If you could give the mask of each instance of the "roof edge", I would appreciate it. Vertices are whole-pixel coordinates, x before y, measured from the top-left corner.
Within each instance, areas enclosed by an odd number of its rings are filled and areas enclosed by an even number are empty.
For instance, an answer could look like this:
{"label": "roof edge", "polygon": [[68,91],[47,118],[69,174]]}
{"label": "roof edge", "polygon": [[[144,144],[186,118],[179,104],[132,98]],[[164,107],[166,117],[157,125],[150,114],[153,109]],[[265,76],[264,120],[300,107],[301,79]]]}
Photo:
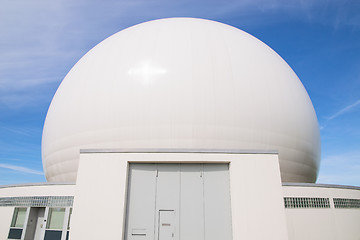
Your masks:
{"label": "roof edge", "polygon": [[283,181],[282,186],[286,186],[303,187],[314,187],[331,188],[348,189],[356,190],[360,190],[360,187],[358,186],[343,185],[333,184],[324,184],[318,183],[320,184],[314,183],[298,183],[288,182],[284,182]]}
{"label": "roof edge", "polygon": [[80,149],[80,153],[82,154],[99,153],[196,153],[219,154],[278,154],[278,150],[259,150],[225,149],[193,149],[163,148],[156,149],[148,148],[130,148],[128,149]]}
{"label": "roof edge", "polygon": [[42,182],[38,183],[28,183],[14,184],[4,185],[0,185],[0,189],[3,188],[23,187],[36,186],[44,186],[61,185],[76,185],[76,183],[74,182]]}

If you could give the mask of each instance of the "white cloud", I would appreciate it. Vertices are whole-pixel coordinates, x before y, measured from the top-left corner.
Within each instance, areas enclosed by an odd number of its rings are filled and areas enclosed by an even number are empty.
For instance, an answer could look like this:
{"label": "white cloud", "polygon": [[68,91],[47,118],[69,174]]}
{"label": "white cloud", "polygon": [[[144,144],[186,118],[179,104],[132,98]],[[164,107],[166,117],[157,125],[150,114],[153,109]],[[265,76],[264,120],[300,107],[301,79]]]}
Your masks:
{"label": "white cloud", "polygon": [[331,120],[336,118],[348,112],[359,105],[360,105],[360,100],[358,100],[353,103],[345,107],[338,111],[334,114],[332,116],[328,117],[328,120]]}
{"label": "white cloud", "polygon": [[337,118],[340,116],[345,114],[349,112],[358,106],[360,106],[360,99],[353,103],[341,109],[332,115],[330,117],[326,118],[325,122],[320,126],[320,130],[322,130],[326,127],[328,122]]}
{"label": "white cloud", "polygon": [[0,168],[3,168],[12,170],[20,172],[32,174],[39,175],[43,175],[45,174],[41,171],[35,170],[28,168],[14,165],[8,164],[0,164]]}
{"label": "white cloud", "polygon": [[33,131],[31,131],[27,128],[22,128],[14,127],[4,126],[4,124],[0,122],[0,129],[3,130],[13,133],[20,135],[31,136],[32,132]]}

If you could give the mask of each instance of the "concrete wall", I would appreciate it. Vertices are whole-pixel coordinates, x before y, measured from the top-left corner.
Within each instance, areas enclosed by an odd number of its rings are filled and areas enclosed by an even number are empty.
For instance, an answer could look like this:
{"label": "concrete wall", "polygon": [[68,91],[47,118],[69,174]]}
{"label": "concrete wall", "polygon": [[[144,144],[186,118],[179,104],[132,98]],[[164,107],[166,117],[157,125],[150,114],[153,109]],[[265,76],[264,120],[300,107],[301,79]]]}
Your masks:
{"label": "concrete wall", "polygon": [[[229,163],[232,216],[232,229],[233,239],[275,239],[279,240],[287,239],[287,233],[278,158],[277,154],[236,154],[214,153],[108,153],[95,152],[80,154],[80,161],[77,180],[70,236],[70,240],[93,239],[111,239],[115,236],[123,236],[125,220],[128,166],[128,162],[171,163]],[[89,231],[89,229],[96,229],[96,231]]]}
{"label": "concrete wall", "polygon": [[301,208],[285,209],[289,236],[290,240],[360,240],[360,208],[344,209],[334,208],[333,198],[339,198],[360,199],[360,189],[349,189],[330,187],[322,187],[319,185],[306,185],[302,186],[283,186],[284,197],[311,197],[330,198],[330,208]]}
{"label": "concrete wall", "polygon": [[[360,208],[346,209],[334,209],[333,198],[360,199],[360,188],[347,188],[343,186],[335,186],[312,184],[285,184],[281,187],[278,159],[276,154],[257,154],[161,153],[88,153],[81,155],[77,185],[53,184],[44,184],[0,186],[0,197],[41,196],[75,196],[73,215],[71,223],[71,240],[111,239],[115,236],[123,236],[125,218],[128,166],[128,162],[195,163],[229,163],[232,216],[233,240],[242,239],[285,239],[296,240],[360,240]],[[305,197],[330,198],[330,208],[304,208],[284,209],[283,197]],[[0,207],[0,239],[7,239],[14,207]]]}
{"label": "concrete wall", "polygon": [[0,239],[7,239],[11,222],[14,209],[14,207],[0,207]]}

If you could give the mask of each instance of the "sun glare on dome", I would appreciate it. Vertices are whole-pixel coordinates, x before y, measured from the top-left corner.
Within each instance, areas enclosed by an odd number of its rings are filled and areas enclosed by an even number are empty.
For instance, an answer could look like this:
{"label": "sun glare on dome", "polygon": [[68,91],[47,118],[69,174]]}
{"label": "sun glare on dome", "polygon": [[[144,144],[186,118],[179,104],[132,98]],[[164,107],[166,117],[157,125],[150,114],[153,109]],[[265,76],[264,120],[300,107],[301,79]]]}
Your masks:
{"label": "sun glare on dome", "polygon": [[154,81],[153,80],[161,75],[166,74],[167,72],[167,70],[163,68],[158,67],[153,64],[151,64],[147,62],[143,63],[137,67],[131,68],[128,70],[128,74],[139,80],[140,80],[145,84],[149,84]]}

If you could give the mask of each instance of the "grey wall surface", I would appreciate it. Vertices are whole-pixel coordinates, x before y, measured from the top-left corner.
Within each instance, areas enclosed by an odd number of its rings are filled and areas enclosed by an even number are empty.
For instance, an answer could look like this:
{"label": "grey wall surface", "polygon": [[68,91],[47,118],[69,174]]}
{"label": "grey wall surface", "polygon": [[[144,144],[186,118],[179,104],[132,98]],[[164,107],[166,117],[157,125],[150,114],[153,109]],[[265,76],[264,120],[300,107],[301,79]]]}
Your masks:
{"label": "grey wall surface", "polygon": [[127,240],[146,239],[152,239],[163,240],[167,239],[180,240],[196,240],[205,239],[209,240],[216,239],[228,240],[232,239],[230,195],[229,174],[229,164],[140,164],[130,164],[127,213],[126,231],[125,235]]}
{"label": "grey wall surface", "polygon": [[298,184],[298,186],[294,185],[283,186],[284,197],[310,197],[308,198],[317,197],[325,198],[329,199],[330,206],[327,208],[322,208],[298,206],[291,208],[286,208],[286,214],[287,226],[290,240],[360,240],[360,208],[356,206],[345,208],[337,208],[334,204],[334,199],[351,199],[356,200],[360,199],[360,189],[356,188],[343,187],[339,186],[323,185],[313,184],[315,185],[305,185]]}

